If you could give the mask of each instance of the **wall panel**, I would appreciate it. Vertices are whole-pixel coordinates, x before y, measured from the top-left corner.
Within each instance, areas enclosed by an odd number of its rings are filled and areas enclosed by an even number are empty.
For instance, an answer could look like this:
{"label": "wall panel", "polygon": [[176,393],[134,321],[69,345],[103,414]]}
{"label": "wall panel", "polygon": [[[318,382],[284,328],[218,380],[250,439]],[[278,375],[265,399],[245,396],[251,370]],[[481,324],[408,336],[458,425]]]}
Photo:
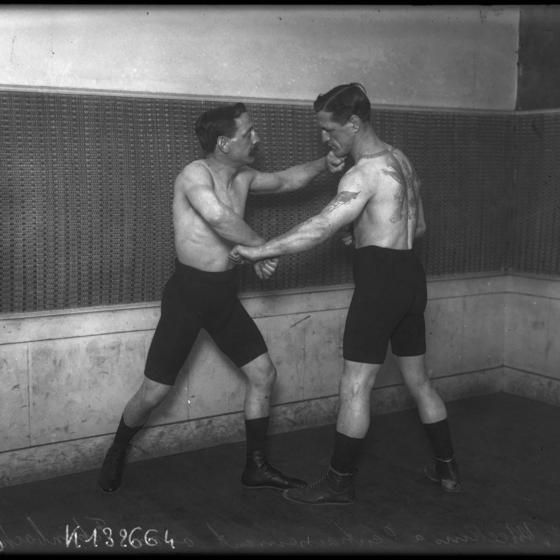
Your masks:
{"label": "wall panel", "polygon": [[560,238],[560,167],[558,157],[560,150],[560,113],[556,112],[541,113],[522,113],[517,116],[516,121],[514,156],[514,179],[511,186],[511,194],[508,200],[509,212],[508,220],[509,244],[507,257],[509,267],[512,271],[546,274],[560,274],[560,255],[557,242]]}
{"label": "wall panel", "polygon": [[[0,217],[1,253],[4,271],[0,281],[1,312],[39,311],[159,300],[163,284],[172,270],[174,258],[171,213],[173,180],[184,165],[202,155],[192,129],[199,114],[217,103],[213,101],[0,91],[0,149],[3,156],[0,168]],[[473,113],[378,108],[372,114],[378,135],[409,153],[422,179],[428,233],[418,248],[430,275],[498,271],[503,269],[505,209],[502,203],[510,178],[511,114]],[[310,105],[247,103],[263,142],[255,166],[268,172],[320,157],[325,153]],[[245,291],[260,291],[351,283],[351,252],[334,237],[311,251],[283,258],[276,274],[267,283],[258,280],[248,265],[241,270],[241,288]],[[247,220],[267,238],[281,233],[320,210],[335,193],[338,177],[324,172],[301,192],[249,198]]]}

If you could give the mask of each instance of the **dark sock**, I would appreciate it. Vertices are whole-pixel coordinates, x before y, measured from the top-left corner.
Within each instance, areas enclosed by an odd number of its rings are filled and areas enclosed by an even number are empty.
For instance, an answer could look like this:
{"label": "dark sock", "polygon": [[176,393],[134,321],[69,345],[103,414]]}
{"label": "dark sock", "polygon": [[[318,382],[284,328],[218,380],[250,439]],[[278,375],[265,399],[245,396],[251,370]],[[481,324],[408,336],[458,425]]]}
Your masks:
{"label": "dark sock", "polygon": [[446,419],[433,423],[427,423],[423,424],[431,444],[435,458],[443,460],[448,460],[452,458],[454,453],[450,433],[448,420]]}
{"label": "dark sock", "polygon": [[114,444],[121,445],[126,445],[130,442],[133,437],[143,426],[131,427],[127,426],[124,421],[124,416],[122,416],[114,438]]}
{"label": "dark sock", "polygon": [[338,472],[343,473],[349,473],[354,471],[358,456],[362,446],[363,438],[353,438],[336,431],[335,434],[334,448],[331,463],[332,468]]}
{"label": "dark sock", "polygon": [[255,419],[245,419],[246,437],[246,451],[248,455],[255,451],[262,451],[264,454],[269,423],[269,416]]}

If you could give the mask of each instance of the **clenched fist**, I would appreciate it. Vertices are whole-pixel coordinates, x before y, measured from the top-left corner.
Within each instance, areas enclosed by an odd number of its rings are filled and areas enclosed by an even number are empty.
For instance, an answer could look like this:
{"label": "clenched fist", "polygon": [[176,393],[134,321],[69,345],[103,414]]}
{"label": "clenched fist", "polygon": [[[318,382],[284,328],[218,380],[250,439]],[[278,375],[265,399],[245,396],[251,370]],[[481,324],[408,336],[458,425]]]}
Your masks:
{"label": "clenched fist", "polygon": [[329,152],[326,156],[326,161],[328,169],[332,173],[338,172],[343,170],[346,158],[347,157],[340,158],[335,155],[333,151],[329,151]]}

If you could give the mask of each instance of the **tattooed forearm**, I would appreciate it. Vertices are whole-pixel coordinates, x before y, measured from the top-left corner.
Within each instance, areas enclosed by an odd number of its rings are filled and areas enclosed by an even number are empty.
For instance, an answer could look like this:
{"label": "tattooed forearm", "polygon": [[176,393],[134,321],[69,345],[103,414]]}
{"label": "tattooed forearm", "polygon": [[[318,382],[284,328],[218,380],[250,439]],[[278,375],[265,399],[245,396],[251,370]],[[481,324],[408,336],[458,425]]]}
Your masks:
{"label": "tattooed forearm", "polygon": [[359,195],[359,192],[341,191],[325,208],[323,212],[326,214],[330,213],[340,206],[348,203]]}
{"label": "tattooed forearm", "polygon": [[315,221],[315,217],[312,217],[299,224],[290,230],[284,233],[279,235],[269,242],[271,245],[273,241],[279,245],[283,245],[286,240],[288,240],[288,244],[299,236],[304,234],[311,229]]}
{"label": "tattooed forearm", "polygon": [[259,247],[259,258],[263,258],[274,257],[286,254],[295,253],[309,249],[328,239],[341,226],[332,223],[332,217],[327,215],[331,213],[337,208],[349,203],[361,194],[359,192],[341,191],[320,213],[304,221],[287,232],[272,239]]}

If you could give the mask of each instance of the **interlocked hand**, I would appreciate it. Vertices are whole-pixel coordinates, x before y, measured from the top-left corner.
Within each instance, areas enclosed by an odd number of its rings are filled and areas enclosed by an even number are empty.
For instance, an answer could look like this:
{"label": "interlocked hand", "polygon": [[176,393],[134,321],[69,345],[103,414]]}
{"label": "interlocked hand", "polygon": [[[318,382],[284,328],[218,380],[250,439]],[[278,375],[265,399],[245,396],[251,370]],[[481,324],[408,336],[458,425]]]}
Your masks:
{"label": "interlocked hand", "polygon": [[270,258],[261,261],[257,261],[253,266],[256,274],[261,280],[265,280],[271,277],[275,271],[277,267],[279,258]]}

